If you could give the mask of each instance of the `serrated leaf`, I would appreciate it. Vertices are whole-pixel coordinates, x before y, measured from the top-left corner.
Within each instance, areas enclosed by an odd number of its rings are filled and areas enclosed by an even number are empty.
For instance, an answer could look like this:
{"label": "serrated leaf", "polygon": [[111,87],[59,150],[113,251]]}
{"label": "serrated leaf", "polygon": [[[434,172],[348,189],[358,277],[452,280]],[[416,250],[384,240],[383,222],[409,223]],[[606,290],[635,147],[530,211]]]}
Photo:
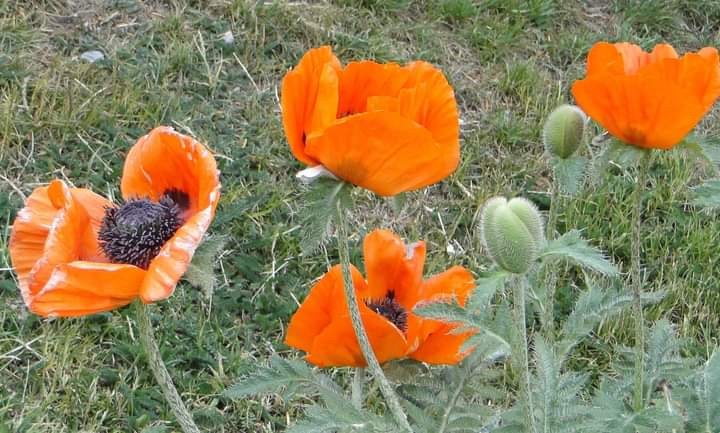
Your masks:
{"label": "serrated leaf", "polygon": [[635,166],[646,154],[647,150],[623,143],[614,138],[612,138],[603,144],[604,148],[596,157],[592,165],[592,177],[595,183],[602,178],[603,173],[607,170],[609,165],[615,165],[625,169]]}
{"label": "serrated leaf", "polygon": [[337,202],[345,203],[349,201],[351,185],[345,182],[328,179],[318,179],[309,186],[303,198],[305,204],[302,209],[302,219],[303,235],[301,243],[301,250],[304,255],[310,254],[322,245],[328,238],[331,223],[337,211]]}
{"label": "serrated leaf", "polygon": [[476,279],[476,284],[466,304],[466,309],[473,312],[486,308],[490,303],[492,299],[498,291],[502,289],[507,278],[510,274],[504,271],[497,271]]}
{"label": "serrated leaf", "polygon": [[268,367],[260,366],[246,377],[233,385],[223,393],[227,398],[238,399],[251,395],[278,392],[280,388],[300,384],[304,386],[304,391],[312,390],[318,393],[325,399],[342,399],[342,389],[326,375],[316,372],[305,362],[301,360],[286,360],[277,356],[272,358]]}
{"label": "serrated leaf", "polygon": [[576,195],[581,188],[586,173],[587,159],[581,156],[576,156],[569,158],[551,158],[551,164],[554,175],[554,179],[562,193],[572,196]]}
{"label": "serrated leaf", "polygon": [[706,136],[700,136],[694,135],[686,138],[678,147],[689,154],[706,160],[715,165],[720,165],[720,137]]}
{"label": "serrated leaf", "polygon": [[224,235],[212,235],[207,237],[195,252],[192,261],[189,265],[184,277],[190,284],[201,289],[207,298],[211,298],[217,281],[214,270],[215,264],[217,259],[221,253],[229,238]]}
{"label": "serrated leaf", "polygon": [[572,230],[558,238],[549,242],[540,257],[556,257],[563,258],[584,267],[608,276],[617,276],[619,273],[617,269],[606,257],[601,251],[588,244],[581,236],[580,230]]}
{"label": "serrated leaf", "polygon": [[709,211],[716,211],[720,210],[720,179],[713,179],[715,180],[710,180],[701,185],[697,186],[692,189],[694,197],[693,201],[693,205],[703,208]]}

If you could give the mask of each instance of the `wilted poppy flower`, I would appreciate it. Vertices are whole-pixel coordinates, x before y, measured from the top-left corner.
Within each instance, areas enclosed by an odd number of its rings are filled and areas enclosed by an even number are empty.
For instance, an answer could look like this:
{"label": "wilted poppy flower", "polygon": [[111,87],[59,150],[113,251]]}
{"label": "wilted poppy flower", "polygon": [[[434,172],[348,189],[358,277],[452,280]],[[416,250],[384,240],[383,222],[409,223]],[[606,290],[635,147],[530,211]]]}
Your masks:
{"label": "wilted poppy flower", "polygon": [[[379,363],[405,357],[436,364],[456,364],[469,353],[460,349],[472,332],[453,333],[457,325],[422,318],[413,313],[413,308],[423,303],[455,298],[463,306],[475,283],[470,273],[462,267],[456,266],[427,280],[422,277],[425,255],[425,242],[418,242],[407,246],[393,233],[383,230],[375,230],[364,238],[364,254],[367,282],[355,267],[351,269],[363,324]],[[307,352],[307,360],[318,366],[362,366],[366,364],[354,333],[343,289],[341,267],[337,264],[319,280],[292,318],[287,331],[286,344]]]}
{"label": "wilted poppy flower", "polygon": [[589,115],[616,137],[626,143],[646,149],[669,149],[680,142],[710,109],[720,94],[720,65],[717,49],[709,47],[679,57],[673,47],[667,44],[657,44],[651,53],[644,52],[640,47],[627,43],[614,43],[601,42],[594,45],[588,55],[586,77],[572,84],[572,92],[578,105]]}
{"label": "wilted poppy flower", "polygon": [[389,196],[423,187],[440,181],[454,171],[459,161],[459,128],[457,108],[453,90],[441,72],[427,62],[417,61],[402,67],[394,63],[382,64],[371,61],[352,62],[343,67],[333,54],[330,47],[324,46],[307,52],[296,67],[286,74],[282,82],[281,103],[284,129],[292,151],[301,162],[311,166],[322,165],[337,177],[383,196]]}
{"label": "wilted poppy flower", "polygon": [[214,216],[219,196],[219,175],[214,157],[202,144],[167,127],[158,127],[142,138],[132,147],[125,161],[121,186],[124,203],[117,205],[86,189],[71,188],[59,179],[34,190],[18,213],[12,229],[9,247],[11,260],[17,275],[23,300],[31,311],[43,316],[80,316],[113,309],[128,304],[138,297],[147,303],[164,299],[171,295],[178,280],[184,274],[195,251]]}

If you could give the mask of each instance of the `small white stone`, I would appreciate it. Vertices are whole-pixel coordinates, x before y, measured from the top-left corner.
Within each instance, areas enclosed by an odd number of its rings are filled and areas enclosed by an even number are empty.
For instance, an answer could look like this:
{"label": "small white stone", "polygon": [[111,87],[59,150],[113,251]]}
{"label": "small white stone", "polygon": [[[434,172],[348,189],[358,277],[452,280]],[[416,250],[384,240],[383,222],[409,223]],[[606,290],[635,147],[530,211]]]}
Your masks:
{"label": "small white stone", "polygon": [[84,60],[90,63],[94,63],[105,58],[104,54],[100,51],[96,50],[91,50],[89,51],[84,52],[80,55],[80,59]]}
{"label": "small white stone", "polygon": [[302,170],[296,174],[296,178],[300,180],[303,184],[311,184],[316,180],[320,178],[329,178],[335,180],[339,179],[332,173],[323,166],[321,165],[316,165]]}
{"label": "small white stone", "polygon": [[227,32],[223,33],[221,37],[222,37],[223,42],[228,45],[232,45],[234,42],[234,36],[232,32],[228,30]]}

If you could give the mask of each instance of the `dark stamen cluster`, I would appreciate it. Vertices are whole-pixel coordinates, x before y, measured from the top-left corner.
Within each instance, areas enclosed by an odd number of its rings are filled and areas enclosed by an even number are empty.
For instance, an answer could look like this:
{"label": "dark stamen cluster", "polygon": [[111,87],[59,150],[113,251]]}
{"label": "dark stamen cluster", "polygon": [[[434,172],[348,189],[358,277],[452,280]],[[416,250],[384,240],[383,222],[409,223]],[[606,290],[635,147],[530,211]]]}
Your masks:
{"label": "dark stamen cluster", "polygon": [[168,190],[157,203],[145,198],[128,200],[118,207],[107,207],[98,235],[99,243],[105,255],[114,263],[120,263],[131,264],[146,270],[163,246],[183,224],[182,214],[189,201],[187,194],[176,190]]}
{"label": "dark stamen cluster", "polygon": [[395,300],[394,291],[389,291],[385,298],[378,300],[365,301],[367,306],[374,311],[387,319],[403,332],[407,332],[407,311]]}

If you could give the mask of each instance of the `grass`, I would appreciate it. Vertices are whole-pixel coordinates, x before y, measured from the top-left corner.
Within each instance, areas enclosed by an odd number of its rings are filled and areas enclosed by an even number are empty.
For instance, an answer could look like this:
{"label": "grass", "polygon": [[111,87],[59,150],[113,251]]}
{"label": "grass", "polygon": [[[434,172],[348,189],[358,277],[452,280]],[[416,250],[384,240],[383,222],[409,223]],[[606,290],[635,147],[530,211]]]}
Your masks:
{"label": "grass", "polygon": [[[274,352],[295,356],[282,342],[285,325],[310,285],[337,258],[334,249],[300,257],[302,192],[291,174],[300,167],[288,151],[279,118],[278,82],[308,47],[329,43],[342,60],[365,58],[402,62],[421,58],[441,66],[455,88],[463,119],[463,157],[458,171],[445,182],[411,195],[400,213],[383,201],[358,193],[363,206],[377,210],[357,217],[356,247],[362,234],[379,225],[392,228],[410,239],[427,239],[429,274],[457,262],[479,273],[490,265],[481,250],[475,228],[477,207],[493,194],[528,195],[546,209],[549,180],[539,136],[543,119],[557,103],[570,101],[569,84],[583,72],[586,50],[597,40],[629,39],[646,47],[666,39],[682,51],[720,43],[720,10],[714,2],[695,0],[640,1],[620,0],[597,6],[588,3],[545,0],[477,1],[466,0],[285,2],[271,3],[236,0],[153,2],[126,0],[78,2],[50,0],[0,2],[0,219],[6,228],[32,188],[57,177],[117,198],[123,157],[134,141],[157,124],[168,124],[207,143],[218,156],[224,190],[213,230],[230,236],[218,268],[220,283],[210,298],[184,283],[170,300],[151,307],[164,356],[182,395],[208,432],[282,431],[298,410],[288,402],[269,397],[237,402],[226,401],[220,394],[236,377]],[[8,229],[2,229],[0,251],[0,432],[58,432],[173,431],[172,417],[142,359],[131,313],[126,309],[82,319],[45,321],[29,314],[21,303],[7,255]],[[691,353],[705,355],[720,339],[720,227],[718,219],[689,209],[687,188],[709,173],[675,151],[654,159],[642,238],[649,278],[647,290],[667,290],[666,300],[651,310],[651,317],[668,317],[677,323]],[[563,228],[586,228],[586,235],[626,268],[628,263],[631,178],[617,173],[570,205],[560,216]],[[604,325],[601,339],[628,341],[630,320]],[[78,59],[85,50],[101,50],[106,57],[93,65]],[[715,113],[701,127],[717,134]],[[445,252],[449,241],[462,250],[455,256]],[[235,43],[225,44],[221,36],[231,30]]]}

